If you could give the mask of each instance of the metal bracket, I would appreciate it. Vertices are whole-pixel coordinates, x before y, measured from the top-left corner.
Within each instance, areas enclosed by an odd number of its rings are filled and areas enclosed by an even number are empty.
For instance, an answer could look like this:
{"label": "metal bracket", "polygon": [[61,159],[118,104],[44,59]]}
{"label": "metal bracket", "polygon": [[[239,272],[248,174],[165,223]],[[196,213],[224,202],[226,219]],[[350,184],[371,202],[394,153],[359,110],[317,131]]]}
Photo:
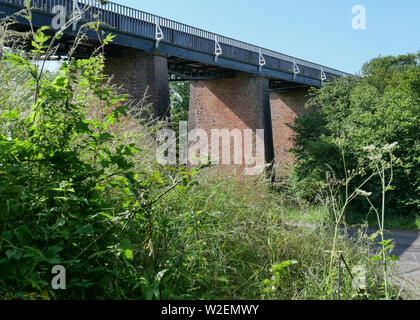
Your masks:
{"label": "metal bracket", "polygon": [[266,65],[266,61],[262,53],[262,51],[263,50],[259,49],[259,69],[260,73],[262,71],[262,67]]}
{"label": "metal bracket", "polygon": [[[76,31],[78,22],[81,20],[82,20],[82,12],[79,6],[78,5],[77,0],[73,0],[73,18],[75,18],[75,19],[73,23],[73,31]],[[77,15],[76,13],[77,10]]]}
{"label": "metal bracket", "polygon": [[215,36],[215,62],[217,62],[219,56],[222,55],[223,51],[218,40],[217,36]]}
{"label": "metal bracket", "polygon": [[160,26],[158,21],[156,21],[155,38],[155,48],[158,48],[159,46],[160,40],[161,42],[164,38],[164,35],[162,30]]}
{"label": "metal bracket", "polygon": [[327,78],[327,77],[323,69],[323,67],[321,67],[321,81],[324,82]]}
{"label": "metal bracket", "polygon": [[294,78],[295,79],[297,75],[298,74],[300,73],[300,69],[297,63],[296,64],[296,59],[294,59],[294,64],[293,68]]}

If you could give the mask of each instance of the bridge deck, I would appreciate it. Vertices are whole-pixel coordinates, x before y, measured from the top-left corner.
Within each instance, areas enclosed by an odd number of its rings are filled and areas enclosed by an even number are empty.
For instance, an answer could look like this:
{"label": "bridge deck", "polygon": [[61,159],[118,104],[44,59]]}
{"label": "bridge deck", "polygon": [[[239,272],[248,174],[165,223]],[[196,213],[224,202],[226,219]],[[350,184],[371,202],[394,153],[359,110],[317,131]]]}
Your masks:
{"label": "bridge deck", "polygon": [[[77,5],[84,12],[83,19],[79,24],[89,21],[95,21],[98,17],[104,23],[103,30],[118,35],[114,41],[116,45],[135,48],[147,51],[158,51],[169,58],[170,66],[170,71],[174,74],[180,75],[193,74],[194,66],[198,70],[204,66],[208,70],[215,70],[215,74],[221,70],[246,72],[269,77],[274,87],[293,87],[301,85],[321,86],[323,72],[327,80],[332,80],[336,77],[346,76],[350,75],[340,71],[250,44],[223,36],[121,5],[109,2],[103,6],[94,0],[78,0]],[[68,18],[72,15],[74,4],[72,0],[31,0],[31,5],[34,9],[33,14],[34,26],[50,25],[53,17],[52,8],[57,5],[65,6]],[[24,8],[25,0],[0,0],[0,18],[10,15]],[[156,37],[157,31],[162,31],[163,37],[156,50]],[[216,42],[220,45],[222,53],[216,60],[215,55]],[[65,32],[74,36],[75,32],[70,28]],[[264,65],[260,67],[261,54],[265,61]],[[294,72],[295,66],[299,68],[299,74]],[[26,20],[18,20],[24,24]],[[89,37],[96,37],[93,33]]]}

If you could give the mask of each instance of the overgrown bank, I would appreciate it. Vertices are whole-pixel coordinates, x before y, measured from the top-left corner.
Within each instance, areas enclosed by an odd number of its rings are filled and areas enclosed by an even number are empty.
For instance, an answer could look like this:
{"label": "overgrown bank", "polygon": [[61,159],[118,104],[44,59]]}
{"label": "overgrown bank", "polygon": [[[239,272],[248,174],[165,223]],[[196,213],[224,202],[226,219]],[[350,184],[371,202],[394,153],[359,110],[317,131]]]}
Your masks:
{"label": "overgrown bank", "polygon": [[[290,227],[284,223],[284,213],[289,210],[287,203],[278,194],[270,192],[264,179],[245,190],[235,182],[207,175],[204,167],[186,171],[182,168],[162,167],[155,162],[153,136],[161,124],[143,125],[129,119],[128,100],[108,84],[103,72],[104,58],[100,54],[84,60],[70,60],[62,65],[58,74],[45,74],[40,64],[34,64],[30,58],[39,58],[48,53],[48,38],[42,29],[33,34],[34,50],[26,57],[16,48],[1,61],[2,70],[0,100],[0,297],[4,299],[183,299],[338,299],[338,288],[342,299],[378,299],[399,296],[399,288],[391,286],[385,294],[381,261],[372,257],[369,239],[362,237],[354,242],[339,233],[333,242],[334,233],[325,229],[314,230]],[[348,273],[340,273],[340,253],[350,267],[363,266],[366,272],[366,285],[354,286]],[[67,269],[67,289],[56,291],[51,289],[52,267],[60,264]],[[111,39],[106,37],[102,42],[105,46]],[[296,210],[308,210],[303,206]]]}

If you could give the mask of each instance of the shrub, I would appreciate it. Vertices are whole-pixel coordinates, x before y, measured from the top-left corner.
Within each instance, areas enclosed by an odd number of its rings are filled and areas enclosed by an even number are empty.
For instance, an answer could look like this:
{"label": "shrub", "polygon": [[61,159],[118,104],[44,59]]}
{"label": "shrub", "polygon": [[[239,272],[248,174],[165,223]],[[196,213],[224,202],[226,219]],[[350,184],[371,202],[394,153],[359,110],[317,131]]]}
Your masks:
{"label": "shrub", "polygon": [[[4,77],[1,86],[13,86],[12,81],[27,79],[22,91],[14,93],[21,98],[5,95],[1,101],[0,127],[0,201],[3,205],[0,209],[1,234],[0,241],[0,286],[2,296],[10,298],[22,297],[50,298],[55,295],[50,289],[51,270],[54,265],[66,265],[69,282],[67,286],[68,290],[58,292],[58,298],[124,298],[144,295],[139,285],[146,281],[140,264],[135,267],[133,263],[134,258],[142,260],[136,248],[152,237],[149,218],[151,207],[159,198],[155,199],[168,183],[158,169],[154,171],[136,168],[137,155],[143,151],[134,142],[128,143],[130,137],[115,134],[115,128],[125,126],[128,109],[125,96],[116,94],[106,84],[106,77],[103,73],[104,59],[100,54],[89,59],[73,60],[62,63],[58,75],[46,77],[38,65],[13,53],[8,53],[2,63],[12,76],[8,79]],[[45,54],[47,38],[42,27],[34,35],[32,55],[37,56]],[[94,104],[99,104],[99,114],[95,117],[88,117]],[[107,38],[103,42],[105,46],[111,38]],[[26,101],[17,105],[12,102]],[[19,72],[26,77],[18,77]]]}

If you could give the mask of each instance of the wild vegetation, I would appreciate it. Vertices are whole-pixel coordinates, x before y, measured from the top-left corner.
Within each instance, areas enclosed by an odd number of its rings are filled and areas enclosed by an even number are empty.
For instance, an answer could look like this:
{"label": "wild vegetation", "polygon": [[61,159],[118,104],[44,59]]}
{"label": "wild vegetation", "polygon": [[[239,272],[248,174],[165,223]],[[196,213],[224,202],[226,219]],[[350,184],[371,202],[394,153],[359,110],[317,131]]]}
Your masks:
{"label": "wild vegetation", "polygon": [[[388,221],[394,224],[416,229],[420,229],[420,202],[419,198],[420,186],[420,142],[419,138],[420,108],[420,53],[391,57],[381,57],[373,59],[363,66],[361,77],[353,78],[342,78],[327,84],[321,89],[313,90],[307,106],[311,111],[297,120],[293,127],[296,133],[294,153],[298,160],[294,172],[294,176],[299,186],[300,196],[314,203],[321,190],[325,189],[325,170],[333,171],[338,179],[344,179],[347,171],[356,171],[360,173],[351,183],[354,187],[378,169],[370,166],[372,153],[366,147],[372,146],[381,148],[387,145],[394,145],[393,155],[396,159],[393,164],[392,184],[387,190],[386,206],[388,210]],[[364,198],[355,200],[349,209],[351,213],[349,219],[355,222],[368,218],[371,205]],[[382,187],[380,179],[372,179],[363,187],[371,193],[371,201],[377,206],[382,202]],[[390,155],[384,154],[385,159],[390,160]],[[343,164],[343,154],[347,161]],[[374,213],[371,217],[376,220]]]}
{"label": "wild vegetation", "polygon": [[[105,58],[98,52],[89,59],[69,59],[62,63],[57,73],[45,73],[41,57],[48,56],[51,40],[45,28],[27,34],[34,48],[29,53],[21,51],[18,45],[6,50],[1,60],[0,99],[0,298],[5,299],[342,299],[378,299],[406,297],[408,293],[387,280],[392,263],[384,268],[390,257],[383,249],[380,258],[372,251],[373,242],[365,234],[351,240],[334,217],[342,217],[343,208],[341,199],[333,192],[319,208],[296,202],[286,193],[272,192],[268,181],[263,176],[245,189],[235,181],[208,174],[205,167],[187,171],[181,167],[164,167],[155,162],[154,133],[166,123],[145,123],[131,115],[128,98],[111,85],[103,71]],[[287,217],[298,214],[302,216],[312,212],[323,217],[326,225],[313,228],[288,224]],[[51,289],[52,269],[56,264],[66,267],[67,290]],[[352,278],[359,267],[366,271],[366,283],[355,283]],[[113,37],[103,37],[95,25],[104,47]],[[342,187],[336,181],[331,184],[331,190]],[[381,172],[389,174],[390,166],[385,166]],[[354,189],[358,196],[366,195],[360,189]],[[349,179],[344,178],[348,191],[350,187]]]}

